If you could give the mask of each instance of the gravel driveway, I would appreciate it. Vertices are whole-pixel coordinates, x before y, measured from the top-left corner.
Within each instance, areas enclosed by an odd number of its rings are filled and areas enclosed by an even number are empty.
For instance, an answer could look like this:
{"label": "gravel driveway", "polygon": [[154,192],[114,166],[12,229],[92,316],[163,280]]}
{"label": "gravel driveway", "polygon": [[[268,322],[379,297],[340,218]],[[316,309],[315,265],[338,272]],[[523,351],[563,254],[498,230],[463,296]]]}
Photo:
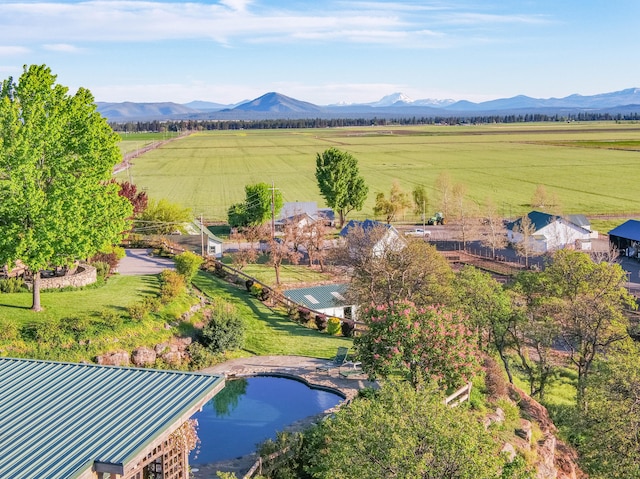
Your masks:
{"label": "gravel driveway", "polygon": [[118,267],[119,274],[124,275],[142,275],[157,274],[161,272],[165,269],[175,269],[175,264],[171,259],[149,255],[151,250],[147,249],[127,249],[125,257],[120,260]]}

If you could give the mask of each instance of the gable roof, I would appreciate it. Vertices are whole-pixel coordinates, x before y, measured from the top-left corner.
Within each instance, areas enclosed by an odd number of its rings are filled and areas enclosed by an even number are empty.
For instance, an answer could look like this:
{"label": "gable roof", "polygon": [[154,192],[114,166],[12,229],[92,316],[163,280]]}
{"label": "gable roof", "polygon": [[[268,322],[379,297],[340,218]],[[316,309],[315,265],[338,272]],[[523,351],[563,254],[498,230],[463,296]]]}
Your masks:
{"label": "gable roof", "polygon": [[306,213],[312,218],[316,216],[318,211],[317,204],[316,202],[286,202],[283,206],[280,213],[280,219],[289,218],[301,214]]}
{"label": "gable roof", "polygon": [[313,310],[319,310],[342,306],[349,305],[344,296],[346,293],[348,286],[347,284],[334,284],[330,285],[325,285],[288,290],[284,291],[284,296]]}
{"label": "gable roof", "polygon": [[608,232],[609,236],[616,236],[627,239],[635,241],[640,241],[640,221],[636,220],[629,220],[624,223],[613,229]]}
{"label": "gable roof", "polygon": [[361,227],[365,232],[369,231],[375,227],[382,226],[386,228],[391,231],[394,231],[397,235],[397,231],[392,225],[373,220],[367,219],[363,221],[350,220],[343,228],[340,232],[340,236],[346,236],[351,228],[357,227]]}
{"label": "gable roof", "polygon": [[[582,230],[586,233],[590,232],[584,227],[590,225],[585,215],[571,215],[565,218],[559,216],[537,211],[533,211],[527,214],[527,215],[533,227],[535,232],[539,231],[550,224],[557,220],[566,223],[570,224]],[[522,218],[518,218],[518,219],[507,224],[506,228],[514,232],[514,228],[519,227],[522,222]],[[572,220],[575,218],[578,223]]]}
{"label": "gable roof", "polygon": [[28,479],[70,479],[78,477],[98,462],[115,467],[124,467],[162,434],[179,425],[224,387],[224,378],[202,374],[54,362],[22,359],[0,358],[0,397],[2,401],[0,420],[0,477]]}

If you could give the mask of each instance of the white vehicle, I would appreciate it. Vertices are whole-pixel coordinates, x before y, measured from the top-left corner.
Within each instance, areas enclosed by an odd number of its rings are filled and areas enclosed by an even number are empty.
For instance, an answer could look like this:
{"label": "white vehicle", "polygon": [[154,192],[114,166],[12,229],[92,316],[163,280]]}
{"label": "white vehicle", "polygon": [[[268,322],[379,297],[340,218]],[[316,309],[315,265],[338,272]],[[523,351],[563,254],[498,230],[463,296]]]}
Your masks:
{"label": "white vehicle", "polygon": [[429,230],[425,230],[418,228],[413,230],[405,232],[406,237],[407,236],[422,237],[430,237],[431,233]]}

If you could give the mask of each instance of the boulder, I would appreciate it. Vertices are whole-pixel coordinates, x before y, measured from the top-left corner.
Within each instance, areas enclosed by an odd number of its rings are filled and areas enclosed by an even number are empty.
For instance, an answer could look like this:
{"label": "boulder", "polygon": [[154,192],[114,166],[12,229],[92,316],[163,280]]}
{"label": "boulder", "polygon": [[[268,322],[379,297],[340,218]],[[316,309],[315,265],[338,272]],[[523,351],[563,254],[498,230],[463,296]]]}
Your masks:
{"label": "boulder", "polygon": [[519,437],[523,439],[530,444],[532,437],[532,426],[531,422],[525,419],[521,419],[519,428],[515,429],[515,434]]}
{"label": "boulder", "polygon": [[132,353],[132,361],[135,366],[142,367],[153,365],[155,363],[157,355],[155,350],[145,347],[137,347]]}
{"label": "boulder", "polygon": [[105,354],[97,357],[97,363],[101,365],[122,366],[126,366],[130,365],[130,356],[128,352],[122,351]]}

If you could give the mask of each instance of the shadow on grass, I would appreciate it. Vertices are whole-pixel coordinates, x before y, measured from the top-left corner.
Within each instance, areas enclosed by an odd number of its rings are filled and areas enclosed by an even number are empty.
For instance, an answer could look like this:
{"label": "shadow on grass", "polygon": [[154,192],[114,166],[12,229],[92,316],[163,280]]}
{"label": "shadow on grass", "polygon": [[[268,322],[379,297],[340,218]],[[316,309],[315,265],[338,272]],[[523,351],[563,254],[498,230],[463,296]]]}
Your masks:
{"label": "shadow on grass", "polygon": [[[218,298],[236,304],[238,308],[242,309],[256,321],[266,327],[274,334],[270,337],[265,336],[263,340],[272,341],[275,347],[279,341],[278,338],[292,338],[300,340],[299,350],[305,349],[304,342],[309,350],[309,344],[315,340],[324,341],[328,340],[335,341],[331,346],[327,345],[326,348],[335,351],[335,342],[351,342],[350,338],[336,337],[331,337],[326,334],[303,326],[293,322],[285,315],[276,313],[248,294],[246,290],[207,273],[199,272],[193,283],[207,295],[213,298]],[[246,344],[244,350],[252,354],[264,354],[264,352],[257,351]]]}

